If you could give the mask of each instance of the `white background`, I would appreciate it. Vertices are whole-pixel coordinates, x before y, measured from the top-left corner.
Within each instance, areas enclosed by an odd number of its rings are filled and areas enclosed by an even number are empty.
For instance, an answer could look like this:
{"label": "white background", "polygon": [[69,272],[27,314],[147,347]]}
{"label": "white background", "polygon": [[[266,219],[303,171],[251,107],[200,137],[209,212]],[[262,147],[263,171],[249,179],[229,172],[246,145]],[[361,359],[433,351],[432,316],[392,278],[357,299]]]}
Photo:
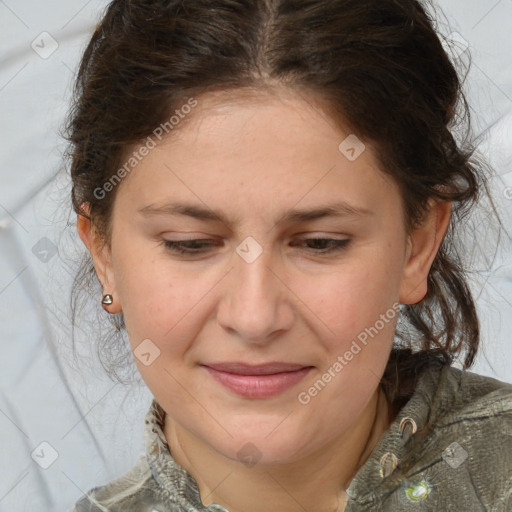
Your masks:
{"label": "white background", "polygon": [[[70,353],[71,327],[69,308],[70,286],[81,246],[74,231],[75,216],[70,213],[69,186],[61,158],[66,145],[58,135],[66,112],[79,56],[106,2],[98,0],[51,0],[43,2],[24,0],[0,0],[0,141],[0,350],[0,512],[68,510],[86,490],[116,478],[131,467],[143,452],[143,421],[151,396],[141,384],[125,387],[108,380],[94,357],[95,325],[82,325],[76,334],[82,359],[77,367]],[[452,26],[443,33],[467,41],[474,61],[467,85],[480,150],[496,168],[492,187],[506,227],[512,231],[512,201],[503,194],[512,184],[512,0],[447,0],[440,2]],[[504,245],[496,255],[485,221],[476,222],[481,226],[476,236],[482,250],[480,282],[473,284],[483,324],[483,349],[472,371],[512,382],[512,258],[509,246]],[[52,40],[42,32],[49,33],[59,47],[50,55]],[[52,463],[46,470],[36,464],[31,454],[43,465]]]}

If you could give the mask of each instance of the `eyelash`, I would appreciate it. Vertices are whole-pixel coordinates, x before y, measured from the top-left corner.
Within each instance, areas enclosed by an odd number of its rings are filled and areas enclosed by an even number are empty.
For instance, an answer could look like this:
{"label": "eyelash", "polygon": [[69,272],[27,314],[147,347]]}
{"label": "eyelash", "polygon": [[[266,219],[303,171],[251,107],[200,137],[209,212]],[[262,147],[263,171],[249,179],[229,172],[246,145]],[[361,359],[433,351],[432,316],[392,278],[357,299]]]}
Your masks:
{"label": "eyelash", "polygon": [[[193,255],[202,254],[207,251],[200,247],[195,249],[186,248],[187,244],[197,245],[200,242],[203,247],[206,245],[210,247],[215,244],[207,243],[211,240],[197,239],[191,239],[193,240],[173,241],[165,240],[164,245],[169,251],[184,255]],[[331,245],[330,249],[315,250],[310,248],[312,251],[320,255],[323,254],[327,254],[344,251],[351,240],[347,239],[314,238],[308,238],[306,239],[302,239],[303,242],[327,242]]]}

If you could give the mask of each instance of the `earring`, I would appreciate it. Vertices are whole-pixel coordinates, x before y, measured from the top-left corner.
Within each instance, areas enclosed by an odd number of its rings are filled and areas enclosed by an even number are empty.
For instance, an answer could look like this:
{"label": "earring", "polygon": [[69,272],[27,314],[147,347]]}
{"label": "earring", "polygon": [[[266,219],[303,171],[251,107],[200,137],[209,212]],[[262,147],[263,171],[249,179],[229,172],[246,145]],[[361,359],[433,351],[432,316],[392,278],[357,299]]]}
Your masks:
{"label": "earring", "polygon": [[110,305],[113,303],[113,299],[112,295],[108,294],[107,294],[103,296],[102,303],[104,305]]}

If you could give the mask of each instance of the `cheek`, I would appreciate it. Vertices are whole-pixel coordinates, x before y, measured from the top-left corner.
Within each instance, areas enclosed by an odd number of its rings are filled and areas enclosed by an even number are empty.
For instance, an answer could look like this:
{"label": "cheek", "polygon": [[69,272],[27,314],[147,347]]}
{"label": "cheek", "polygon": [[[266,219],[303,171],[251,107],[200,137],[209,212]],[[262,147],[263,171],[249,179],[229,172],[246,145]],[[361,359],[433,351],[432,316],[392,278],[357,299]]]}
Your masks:
{"label": "cheek", "polygon": [[[151,340],[158,348],[161,354],[158,362],[172,359],[175,369],[186,360],[186,354],[203,325],[203,317],[208,291],[213,288],[219,279],[215,273],[206,274],[198,280],[198,273],[190,270],[185,271],[182,266],[171,264],[165,255],[155,255],[163,249],[153,247],[145,251],[133,252],[117,266],[116,281],[124,315],[126,328],[132,350],[136,350],[143,340]],[[143,375],[155,372],[158,365],[154,367],[138,367]]]}
{"label": "cheek", "polygon": [[155,254],[160,248],[150,247],[146,240],[138,240],[128,246],[119,239],[114,251],[114,273],[116,284],[116,288],[121,304],[125,322],[132,346],[147,338],[156,340],[160,338],[164,329],[168,330],[173,323],[171,319],[179,314],[179,306],[184,304],[183,295],[177,300],[176,281],[175,276],[169,274],[169,270]]}
{"label": "cheek", "polygon": [[385,250],[379,251],[377,247],[370,247],[339,268],[323,275],[314,277],[315,286],[311,286],[311,279],[298,282],[295,286],[300,290],[303,301],[329,329],[325,333],[335,334],[344,338],[357,335],[361,330],[374,324],[381,314],[385,314],[399,298],[399,294],[402,270],[399,257]]}

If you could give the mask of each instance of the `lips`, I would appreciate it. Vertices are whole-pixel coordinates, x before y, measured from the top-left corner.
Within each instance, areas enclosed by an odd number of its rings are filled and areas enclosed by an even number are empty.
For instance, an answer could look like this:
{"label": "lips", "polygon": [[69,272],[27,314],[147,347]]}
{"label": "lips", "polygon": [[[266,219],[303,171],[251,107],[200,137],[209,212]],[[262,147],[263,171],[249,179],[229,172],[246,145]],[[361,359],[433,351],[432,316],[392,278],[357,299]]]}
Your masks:
{"label": "lips", "polygon": [[265,364],[255,365],[251,365],[239,362],[227,362],[223,363],[218,363],[203,365],[215,370],[238,375],[269,375],[296,371],[306,367],[303,365],[291,363],[277,362],[273,362]]}
{"label": "lips", "polygon": [[273,362],[265,364],[254,365],[238,362],[214,363],[202,366],[210,375],[228,391],[248,399],[263,399],[278,395],[299,383],[310,371],[313,367],[293,363]]}

